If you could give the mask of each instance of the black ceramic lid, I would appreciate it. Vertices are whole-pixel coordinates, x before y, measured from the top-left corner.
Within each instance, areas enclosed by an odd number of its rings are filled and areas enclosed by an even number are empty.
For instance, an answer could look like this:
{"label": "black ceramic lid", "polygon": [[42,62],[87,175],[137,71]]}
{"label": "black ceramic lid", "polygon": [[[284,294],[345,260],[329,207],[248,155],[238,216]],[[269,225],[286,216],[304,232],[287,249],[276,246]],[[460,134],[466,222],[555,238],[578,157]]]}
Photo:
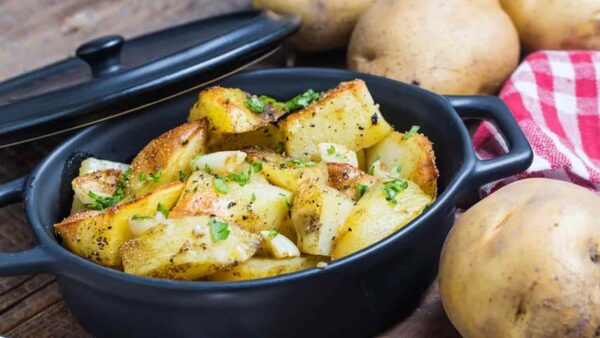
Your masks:
{"label": "black ceramic lid", "polygon": [[[258,11],[246,11],[193,22],[126,41],[118,35],[104,37],[85,43],[76,50],[76,56],[0,83],[0,147],[27,141],[88,125],[134,111],[195,89],[239,70],[273,53],[284,38],[294,33],[299,27],[299,20],[293,16],[284,16]],[[41,92],[49,87],[54,88],[49,92]]]}

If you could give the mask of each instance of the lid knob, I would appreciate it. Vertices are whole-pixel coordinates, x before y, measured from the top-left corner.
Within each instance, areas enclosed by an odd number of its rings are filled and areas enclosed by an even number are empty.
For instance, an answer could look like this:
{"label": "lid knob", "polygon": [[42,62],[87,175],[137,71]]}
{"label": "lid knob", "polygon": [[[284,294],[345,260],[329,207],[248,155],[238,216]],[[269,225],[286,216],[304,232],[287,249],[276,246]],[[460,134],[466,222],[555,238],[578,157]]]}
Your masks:
{"label": "lid knob", "polygon": [[117,35],[108,35],[82,44],[76,51],[76,55],[87,63],[90,67],[94,78],[101,77],[121,70],[123,67],[120,60],[120,54],[124,41],[124,37]]}

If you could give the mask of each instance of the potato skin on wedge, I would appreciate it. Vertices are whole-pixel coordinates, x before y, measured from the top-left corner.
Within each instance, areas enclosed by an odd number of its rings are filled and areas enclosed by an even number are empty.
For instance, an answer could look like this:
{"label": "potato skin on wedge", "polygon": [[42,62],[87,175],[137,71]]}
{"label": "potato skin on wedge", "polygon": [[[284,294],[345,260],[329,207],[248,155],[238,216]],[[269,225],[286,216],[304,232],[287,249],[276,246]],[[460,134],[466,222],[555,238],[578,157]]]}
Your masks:
{"label": "potato skin on wedge", "polygon": [[338,230],[338,236],[335,240],[331,254],[332,259],[339,259],[365,248],[385,238],[403,227],[422,213],[424,209],[433,202],[433,198],[421,190],[418,185],[410,181],[406,181],[407,187],[395,196],[395,204],[388,201],[384,190],[386,182],[381,182],[370,187],[349,214],[344,225]]}
{"label": "potato skin on wedge", "polygon": [[165,209],[170,209],[177,201],[184,187],[184,183],[177,181],[163,186],[152,192],[133,200],[120,203],[101,211],[92,210],[79,212],[66,218],[53,226],[62,239],[63,246],[78,255],[99,264],[110,267],[121,267],[121,258],[119,252],[119,247],[132,237],[129,227],[129,218],[135,215],[155,215],[159,202]]}
{"label": "potato skin on wedge", "polygon": [[260,245],[260,236],[246,231],[232,223],[227,224],[228,235],[224,238],[215,239],[211,229],[211,221],[222,221],[208,216],[196,216],[169,220],[148,230],[138,237],[125,243],[121,248],[124,271],[136,275],[161,278],[183,280],[196,280],[222,269],[238,264],[247,260],[254,254]]}
{"label": "potato skin on wedge", "polygon": [[[233,133],[235,134],[252,131],[266,126],[271,122],[276,121],[280,116],[284,114],[284,111],[270,104],[263,104],[264,111],[254,111],[250,108],[248,103],[251,95],[237,88],[225,88],[218,86],[213,86],[201,92],[197,101],[192,108],[187,121],[193,121],[204,118],[209,119],[211,131],[219,133]],[[256,96],[254,99],[260,101]]]}
{"label": "potato skin on wedge", "polygon": [[258,147],[266,149],[274,150],[279,144],[283,145],[284,139],[279,127],[276,124],[270,123],[269,124],[256,130],[240,133],[220,133],[212,131],[209,133],[208,146],[209,152],[229,150],[237,150],[252,147]]}
{"label": "potato skin on wedge", "polygon": [[204,280],[211,281],[238,281],[265,278],[291,273],[315,267],[320,262],[324,260],[322,258],[306,256],[280,259],[261,257],[254,257],[240,264],[218,272],[206,277]]}
{"label": "potato skin on wedge", "polygon": [[318,101],[304,109],[288,116],[279,123],[285,139],[285,152],[289,156],[306,160],[318,161],[320,156],[318,147],[320,143],[332,142],[342,145],[351,150],[356,151],[366,148],[382,140],[393,128],[386,122],[372,98],[364,81],[360,80],[343,82],[336,88],[329,91]]}
{"label": "potato skin on wedge", "polygon": [[367,150],[366,153],[367,166],[371,166],[377,159],[382,163],[390,170],[395,167],[399,167],[400,171],[397,177],[410,180],[416,183],[425,192],[430,195],[435,197],[437,193],[437,181],[439,174],[435,161],[435,155],[433,151],[432,144],[427,137],[419,133],[416,133],[412,135],[398,132],[392,132],[383,140]]}
{"label": "potato skin on wedge", "polygon": [[347,163],[327,163],[328,173],[328,184],[354,200],[358,200],[359,196],[358,189],[359,184],[365,185],[367,188],[378,182],[380,179],[365,173],[359,169]]}
{"label": "potato skin on wedge", "polygon": [[112,169],[107,169],[105,170],[100,170],[79,176],[72,180],[71,184],[76,198],[84,204],[91,204],[95,201],[90,197],[90,192],[100,196],[107,197],[113,196],[118,188],[119,178],[122,174],[120,170]]}
{"label": "potato skin on wedge", "polygon": [[193,157],[206,151],[206,145],[208,122],[204,119],[195,121],[186,123],[168,131],[152,141],[141,150],[133,160],[131,166],[131,178],[128,183],[126,191],[128,195],[140,196],[151,191],[164,184],[172,182],[180,179],[180,171],[188,176],[191,172],[190,163]]}

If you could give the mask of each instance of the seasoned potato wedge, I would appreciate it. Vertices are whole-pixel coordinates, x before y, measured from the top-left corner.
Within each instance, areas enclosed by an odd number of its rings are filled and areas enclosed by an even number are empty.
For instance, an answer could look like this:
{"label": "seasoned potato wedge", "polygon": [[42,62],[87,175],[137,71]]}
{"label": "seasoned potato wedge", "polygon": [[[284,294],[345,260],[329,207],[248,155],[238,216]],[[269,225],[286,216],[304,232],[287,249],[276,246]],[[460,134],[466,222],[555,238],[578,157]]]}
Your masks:
{"label": "seasoned potato wedge", "polygon": [[191,173],[190,165],[192,158],[199,154],[204,153],[206,145],[207,129],[207,120],[204,119],[186,123],[171,130],[165,133],[153,140],[141,150],[132,162],[131,169],[131,178],[128,183],[126,192],[130,195],[139,196],[151,191],[164,184],[179,180],[182,174],[187,175]]}
{"label": "seasoned potato wedge", "polygon": [[[328,173],[328,185],[338,190],[347,196],[355,200],[360,199],[359,195],[363,193],[371,186],[379,181],[378,179],[365,173],[352,165],[345,163],[327,163]],[[359,188],[359,184],[363,186]]]}
{"label": "seasoned potato wedge", "polygon": [[312,181],[305,180],[302,181],[296,194],[295,193],[291,217],[298,236],[297,244],[301,252],[309,254],[326,256],[330,255],[333,241],[336,237],[338,230],[344,223],[354,204],[353,200],[336,190],[323,184]]}
{"label": "seasoned potato wedge", "polygon": [[425,193],[414,183],[406,180],[407,185],[405,189],[399,191],[393,199],[395,203],[388,200],[385,192],[386,182],[381,182],[370,187],[349,214],[344,225],[340,228],[331,253],[332,259],[338,259],[356,252],[377,242],[400,229],[419,215],[433,200],[431,196]]}
{"label": "seasoned potato wedge", "polygon": [[[229,224],[208,216],[195,216],[169,220],[146,231],[138,237],[125,243],[121,248],[124,271],[132,274],[151,277],[184,280],[196,280],[219,270],[245,261],[251,257],[260,245],[260,236],[248,232],[233,224]],[[216,225],[221,228],[215,230]]]}
{"label": "seasoned potato wedge", "polygon": [[63,241],[63,245],[76,254],[99,264],[111,267],[117,267],[121,265],[121,260],[118,249],[122,244],[132,237],[128,223],[130,218],[135,215],[154,215],[157,210],[159,204],[168,210],[175,204],[181,193],[185,184],[178,181],[163,186],[150,193],[133,200],[123,202],[102,211],[83,211],[68,217],[61,222],[53,225]]}
{"label": "seasoned potato wedge", "polygon": [[282,147],[284,139],[279,128],[274,123],[269,123],[269,124],[256,130],[240,133],[219,133],[212,131],[209,133],[208,146],[210,152],[228,150],[237,150],[252,147],[258,147],[273,150],[279,146]]}
{"label": "seasoned potato wedge", "polygon": [[75,195],[74,197],[84,205],[94,203],[94,199],[90,196],[90,192],[99,196],[106,197],[113,196],[118,187],[119,178],[122,174],[120,170],[112,169],[105,169],[96,171],[76,177],[71,183]]}
{"label": "seasoned potato wedge", "polygon": [[251,161],[262,161],[262,174],[266,177],[268,181],[275,185],[290,191],[293,193],[297,191],[300,180],[309,179],[318,182],[327,182],[327,166],[323,163],[314,163],[292,158],[285,157],[274,152],[253,148],[243,150],[247,153],[247,158]]}
{"label": "seasoned potato wedge", "polygon": [[81,162],[79,173],[80,176],[101,170],[113,169],[118,170],[124,173],[131,167],[127,164],[106,160],[96,159],[98,158],[89,157]]}
{"label": "seasoned potato wedge", "polygon": [[288,116],[279,124],[285,138],[285,150],[287,155],[292,157],[315,161],[319,159],[318,143],[333,142],[342,145],[351,150],[356,151],[369,147],[383,139],[392,129],[383,117],[368,90],[363,80],[355,80],[341,83],[338,87],[327,92],[321,99],[302,110]]}
{"label": "seasoned potato wedge", "polygon": [[227,192],[219,191],[215,186],[216,176],[198,170],[188,179],[186,187],[175,207],[171,211],[169,216],[173,218],[198,215],[213,215],[235,223],[250,231],[255,232],[263,230],[276,230],[289,237],[295,238],[293,229],[289,223],[288,214],[288,202],[292,197],[289,191],[255,179],[242,186],[235,182],[228,182],[224,179],[220,179],[227,185]]}
{"label": "seasoned potato wedge", "polygon": [[[201,92],[197,101],[192,108],[187,121],[193,121],[204,118],[209,119],[211,131],[221,133],[241,133],[256,130],[266,126],[271,122],[276,121],[280,116],[284,114],[283,110],[278,108],[271,104],[266,104],[257,97],[235,88],[226,88],[215,86],[207,89]],[[260,106],[262,106],[263,111],[252,110],[252,99]]]}
{"label": "seasoned potato wedge", "polygon": [[408,136],[405,134],[397,132],[389,133],[386,138],[366,151],[366,161],[368,166],[371,166],[376,160],[380,160],[390,171],[396,168],[400,169],[398,176],[400,178],[411,180],[421,187],[421,189],[431,196],[436,196],[437,186],[437,179],[439,175],[435,162],[435,157],[431,143],[424,135],[417,133]]}
{"label": "seasoned potato wedge", "polygon": [[277,259],[261,257],[254,257],[238,265],[228,269],[217,272],[205,278],[205,280],[216,281],[237,281],[254,279],[265,278],[291,273],[314,267],[322,260],[318,258],[301,256],[303,257],[297,257],[281,259]]}

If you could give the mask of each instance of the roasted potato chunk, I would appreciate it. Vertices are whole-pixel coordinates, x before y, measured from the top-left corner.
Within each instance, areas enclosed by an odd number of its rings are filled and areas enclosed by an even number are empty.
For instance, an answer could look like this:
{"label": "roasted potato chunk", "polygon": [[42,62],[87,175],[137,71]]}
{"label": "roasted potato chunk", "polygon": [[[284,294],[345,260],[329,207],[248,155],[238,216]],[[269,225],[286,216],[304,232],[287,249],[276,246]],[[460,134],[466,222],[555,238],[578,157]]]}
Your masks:
{"label": "roasted potato chunk", "polygon": [[358,200],[368,188],[379,181],[377,178],[367,174],[352,165],[345,163],[327,163],[328,173],[328,184],[353,200]]}
{"label": "roasted potato chunk", "polygon": [[383,117],[368,90],[363,80],[355,80],[341,83],[338,87],[327,92],[321,99],[302,110],[288,116],[280,122],[280,127],[285,138],[285,152],[289,156],[306,160],[319,161],[319,153],[318,144],[326,142],[332,142],[342,145],[351,150],[356,151],[369,147],[383,139],[392,129]]}
{"label": "roasted potato chunk", "polygon": [[107,169],[105,170],[100,170],[79,176],[73,179],[71,184],[75,195],[74,198],[78,199],[83,205],[95,203],[95,200],[89,195],[93,194],[104,197],[109,197],[114,195],[119,183],[119,178],[122,174],[120,170],[112,169]]}
{"label": "roasted potato chunk", "polygon": [[79,172],[79,176],[85,175],[94,172],[101,170],[113,169],[124,173],[131,167],[127,164],[106,160],[96,159],[98,158],[89,157],[81,162]]}
{"label": "roasted potato chunk", "polygon": [[248,160],[253,161],[262,161],[262,173],[270,183],[295,193],[301,180],[308,179],[318,182],[327,182],[327,166],[323,163],[306,162],[302,160],[293,158],[285,157],[276,153],[255,148],[243,150],[247,153]]}
{"label": "roasted potato chunk", "polygon": [[333,241],[336,238],[338,230],[344,223],[354,204],[353,200],[349,198],[337,190],[317,182],[304,180],[300,184],[297,193],[295,194],[291,216],[297,233],[297,244],[301,252],[309,254],[326,256],[330,255]]}
{"label": "roasted potato chunk", "polygon": [[[290,192],[286,190],[261,181],[252,179],[244,185],[197,170],[188,180],[186,187],[175,207],[171,211],[169,216],[173,218],[198,215],[213,215],[235,223],[249,231],[256,232],[263,230],[275,230],[293,238],[294,232],[289,222],[288,215],[288,203],[292,197]],[[226,188],[220,185],[225,184]]]}
{"label": "roasted potato chunk", "polygon": [[121,265],[121,258],[118,250],[121,245],[132,237],[129,227],[129,218],[135,215],[154,215],[159,205],[168,210],[175,204],[185,184],[178,181],[163,186],[150,193],[133,200],[122,202],[102,211],[93,210],[80,212],[68,217],[61,222],[53,225],[63,241],[63,245],[75,254],[102,265],[112,267],[117,267]]}
{"label": "roasted potato chunk", "polygon": [[228,269],[217,272],[205,278],[205,280],[214,281],[237,281],[254,279],[265,278],[291,273],[315,267],[322,259],[314,257],[303,256],[298,257],[279,259],[260,257],[254,257],[238,265]]}
{"label": "roasted potato chunk", "polygon": [[169,279],[188,280],[195,280],[227,267],[246,261],[252,256],[260,245],[260,236],[246,231],[234,224],[207,216],[197,216],[169,220],[146,231],[138,237],[125,243],[121,248],[124,271],[136,275]]}
{"label": "roasted potato chunk", "polygon": [[215,86],[202,91],[199,95],[198,101],[194,105],[189,113],[188,121],[193,121],[204,118],[209,119],[211,131],[219,133],[240,133],[252,131],[266,126],[271,122],[275,121],[286,112],[273,104],[266,103],[258,97],[249,94],[237,88],[226,88]]}
{"label": "roasted potato chunk", "polygon": [[130,195],[139,196],[151,191],[164,184],[178,180],[182,175],[189,175],[191,171],[190,165],[192,158],[199,154],[204,153],[206,145],[207,129],[207,121],[203,119],[183,124],[165,133],[153,140],[141,150],[132,162],[131,169],[131,178],[128,183],[126,191]]}
{"label": "roasted potato chunk", "polygon": [[389,134],[386,138],[366,151],[366,160],[368,167],[378,160],[387,167],[387,170],[391,172],[398,172],[397,177],[410,180],[420,186],[423,191],[432,196],[436,197],[437,185],[437,179],[439,175],[435,162],[435,156],[432,148],[432,144],[424,135],[417,133],[405,133],[394,132]]}
{"label": "roasted potato chunk", "polygon": [[421,190],[418,185],[410,181],[392,180],[375,184],[369,188],[349,214],[344,224],[338,231],[338,236],[335,240],[331,254],[332,259],[338,259],[356,252],[381,240],[400,229],[422,213],[425,208],[433,202],[432,197]]}
{"label": "roasted potato chunk", "polygon": [[212,131],[209,134],[208,145],[209,151],[237,150],[252,147],[258,147],[266,149],[275,150],[278,146],[282,148],[284,139],[279,128],[274,123],[269,123],[269,124],[256,130],[240,133],[219,133]]}

